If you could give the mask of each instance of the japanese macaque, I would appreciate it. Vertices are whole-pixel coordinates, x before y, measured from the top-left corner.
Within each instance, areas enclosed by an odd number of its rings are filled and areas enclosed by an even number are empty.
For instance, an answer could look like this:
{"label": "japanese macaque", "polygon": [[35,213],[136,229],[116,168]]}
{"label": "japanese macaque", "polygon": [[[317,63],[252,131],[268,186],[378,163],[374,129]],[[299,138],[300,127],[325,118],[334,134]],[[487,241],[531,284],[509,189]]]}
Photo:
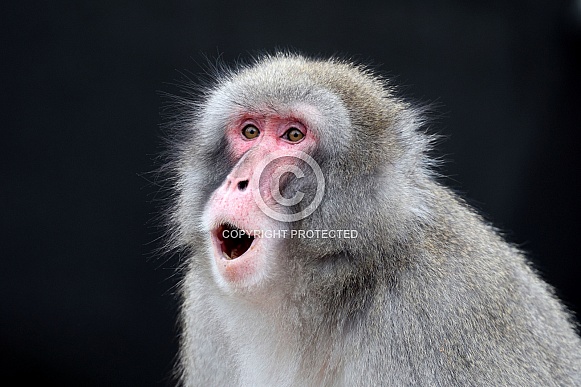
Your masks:
{"label": "japanese macaque", "polygon": [[433,160],[427,154],[433,139],[422,130],[422,112],[396,96],[392,87],[368,68],[339,59],[321,60],[283,53],[268,55],[233,70],[225,70],[193,101],[180,101],[187,111],[176,136],[172,166],[176,193],[170,218],[173,245],[181,247],[187,256],[182,287],[182,327],[179,377],[184,386],[581,386],[581,343],[570,317],[547,284],[536,275],[521,252],[507,242],[469,206],[435,179]]}

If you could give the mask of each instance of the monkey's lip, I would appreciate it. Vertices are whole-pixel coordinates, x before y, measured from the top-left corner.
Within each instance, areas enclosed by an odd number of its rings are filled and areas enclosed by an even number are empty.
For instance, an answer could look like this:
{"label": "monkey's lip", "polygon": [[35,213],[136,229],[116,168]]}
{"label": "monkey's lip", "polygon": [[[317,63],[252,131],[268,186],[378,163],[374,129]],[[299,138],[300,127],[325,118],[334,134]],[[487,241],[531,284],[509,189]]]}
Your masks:
{"label": "monkey's lip", "polygon": [[245,254],[250,248],[256,238],[247,231],[241,229],[230,223],[221,223],[213,232],[214,240],[217,245],[218,252],[221,253],[221,258],[228,260],[233,260]]}

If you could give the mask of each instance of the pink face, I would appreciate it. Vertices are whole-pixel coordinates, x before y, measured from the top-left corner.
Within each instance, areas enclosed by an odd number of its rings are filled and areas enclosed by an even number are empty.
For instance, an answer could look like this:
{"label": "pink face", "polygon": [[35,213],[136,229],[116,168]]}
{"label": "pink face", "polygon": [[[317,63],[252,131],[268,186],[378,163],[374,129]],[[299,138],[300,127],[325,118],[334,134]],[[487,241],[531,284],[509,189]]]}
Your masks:
{"label": "pink face", "polygon": [[[282,117],[274,115],[261,115],[245,114],[227,127],[225,135],[232,160],[236,164],[222,184],[213,194],[206,209],[204,217],[209,228],[216,272],[220,282],[235,286],[241,286],[255,284],[267,273],[277,246],[277,238],[264,238],[264,231],[273,231],[287,227],[264,214],[255,201],[254,190],[259,186],[252,181],[255,171],[262,160],[273,152],[278,151],[290,156],[299,151],[311,154],[318,140],[305,122],[293,117]],[[265,202],[273,201],[270,186],[277,184],[275,180],[280,177],[272,173],[273,168],[265,168],[260,177],[260,194]],[[293,163],[293,157],[277,159],[278,167],[282,163]]]}

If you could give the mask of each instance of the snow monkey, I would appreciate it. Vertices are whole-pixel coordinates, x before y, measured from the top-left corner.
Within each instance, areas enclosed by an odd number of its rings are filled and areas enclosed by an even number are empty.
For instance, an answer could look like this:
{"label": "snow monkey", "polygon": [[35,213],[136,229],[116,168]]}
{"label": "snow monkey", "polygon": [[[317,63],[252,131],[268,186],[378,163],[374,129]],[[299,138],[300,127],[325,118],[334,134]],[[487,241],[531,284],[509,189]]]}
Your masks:
{"label": "snow monkey", "polygon": [[581,342],[571,318],[550,287],[537,276],[520,250],[508,243],[464,201],[435,178],[434,163],[428,154],[433,138],[424,132],[422,111],[397,95],[390,83],[366,67],[342,59],[313,59],[289,52],[267,55],[231,70],[224,70],[192,100],[180,100],[185,113],[179,119],[170,164],[175,195],[170,216],[172,243],[182,248],[186,258],[182,285],[180,381],[188,386],[581,386]]}

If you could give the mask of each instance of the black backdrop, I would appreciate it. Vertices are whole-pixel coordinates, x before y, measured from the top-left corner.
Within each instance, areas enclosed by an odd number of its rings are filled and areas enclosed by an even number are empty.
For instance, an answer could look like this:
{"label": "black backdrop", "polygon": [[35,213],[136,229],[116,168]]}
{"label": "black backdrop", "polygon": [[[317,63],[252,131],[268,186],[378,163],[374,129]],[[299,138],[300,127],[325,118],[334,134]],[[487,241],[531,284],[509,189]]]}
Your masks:
{"label": "black backdrop", "polygon": [[576,244],[580,234],[578,188],[580,182],[578,145],[581,116],[581,1],[503,0],[484,2],[447,1],[429,2],[407,1],[302,1],[277,6],[268,1],[229,3],[217,1],[114,1],[15,2],[1,6],[1,34],[0,232],[0,352],[4,378],[15,374],[21,380],[66,385],[101,385],[140,386],[172,384],[170,374],[177,347],[176,313],[178,303],[174,296],[176,257],[160,259],[154,253],[160,233],[152,220],[158,211],[157,187],[148,181],[160,149],[162,92],[176,92],[171,84],[184,71],[199,72],[205,55],[231,63],[261,49],[294,48],[308,54],[346,54],[377,65],[382,72],[395,78],[404,95],[415,101],[436,103],[437,109],[431,128],[447,138],[437,149],[448,161],[442,169],[448,185],[465,194],[474,205],[506,233],[509,240],[522,246],[571,309],[581,312],[580,257]]}

